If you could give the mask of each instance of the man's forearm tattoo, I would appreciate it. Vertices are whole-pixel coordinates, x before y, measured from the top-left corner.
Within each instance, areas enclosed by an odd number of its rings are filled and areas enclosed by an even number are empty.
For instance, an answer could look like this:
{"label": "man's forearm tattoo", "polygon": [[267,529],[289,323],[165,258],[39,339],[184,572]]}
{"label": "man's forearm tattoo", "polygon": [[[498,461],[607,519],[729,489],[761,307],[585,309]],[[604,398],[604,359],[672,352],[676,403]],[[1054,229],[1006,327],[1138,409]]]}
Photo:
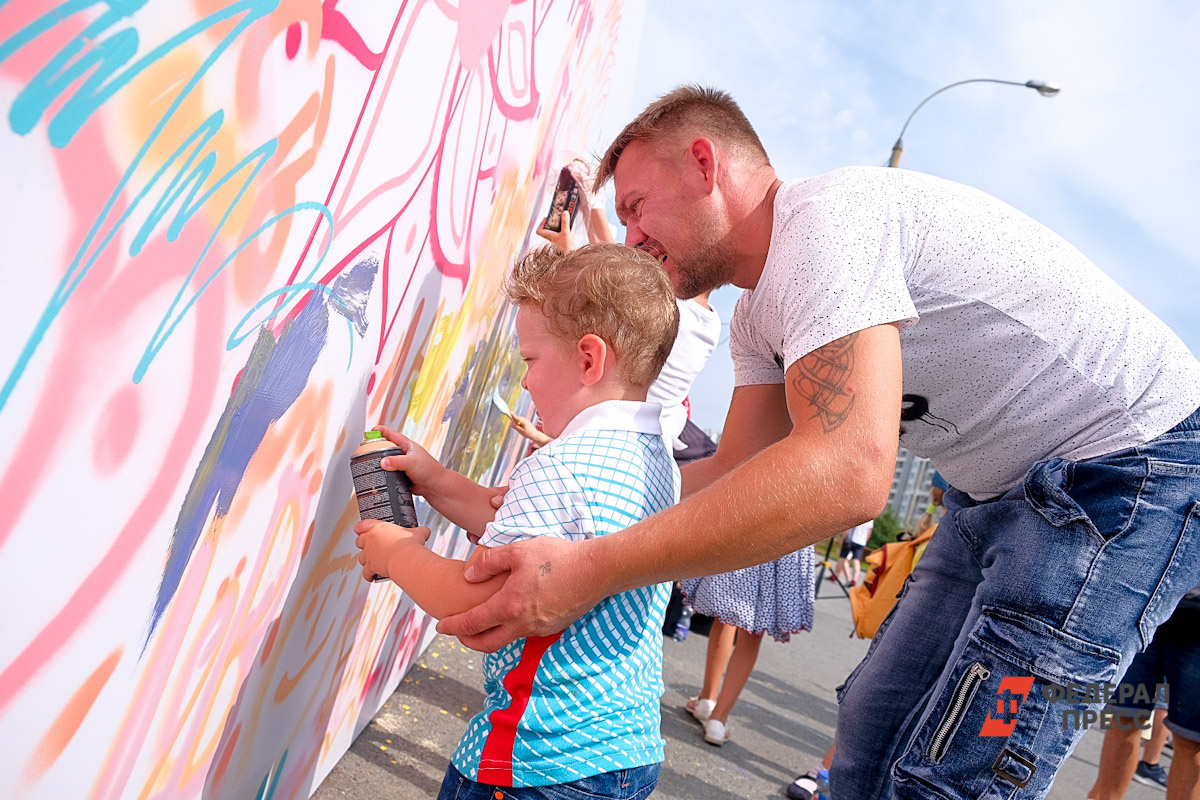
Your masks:
{"label": "man's forearm tattoo", "polygon": [[856,332],[818,349],[797,361],[797,371],[792,381],[792,386],[800,396],[809,401],[813,409],[812,417],[820,421],[826,434],[838,428],[848,417],[855,400],[852,391],[847,390],[847,385],[854,366],[854,345],[860,333]]}
{"label": "man's forearm tattoo", "polygon": [[540,572],[542,576],[550,574],[551,570],[551,562],[548,561],[543,563],[540,567]]}

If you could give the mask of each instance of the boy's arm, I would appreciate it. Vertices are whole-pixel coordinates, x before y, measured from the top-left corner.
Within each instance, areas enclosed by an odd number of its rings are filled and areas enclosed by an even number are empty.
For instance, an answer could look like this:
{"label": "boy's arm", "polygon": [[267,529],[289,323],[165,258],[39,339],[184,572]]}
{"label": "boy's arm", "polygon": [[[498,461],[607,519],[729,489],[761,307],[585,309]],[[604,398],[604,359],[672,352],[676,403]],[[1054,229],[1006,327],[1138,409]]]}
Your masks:
{"label": "boy's arm", "polygon": [[430,551],[424,546],[430,534],[428,527],[408,529],[378,520],[364,520],[356,524],[357,544],[362,550],[358,561],[364,566],[363,576],[370,581],[375,575],[390,578],[420,607],[436,619],[463,612],[488,599],[504,584],[506,576],[500,575],[479,584],[468,583],[463,577],[464,568],[482,551],[478,547],[467,561],[447,558]]}
{"label": "boy's arm", "polygon": [[482,534],[487,523],[493,521],[496,512],[491,501],[496,491],[480,485],[442,465],[426,451],[406,436],[386,426],[376,426],[386,439],[404,451],[404,455],[381,458],[381,467],[386,470],[403,471],[410,482],[414,494],[421,496],[442,515],[466,531],[469,536],[476,539]]}
{"label": "boy's arm", "polygon": [[685,465],[681,468],[682,484],[682,496],[686,497],[703,489],[732,471],[740,464],[770,446],[786,438],[791,430],[791,422],[787,409],[783,384],[744,385],[735,388],[725,426],[727,430],[741,430],[749,432],[741,436],[723,436],[714,455]]}
{"label": "boy's arm", "polygon": [[463,529],[475,540],[482,535],[487,524],[495,519],[496,511],[491,502],[496,489],[482,486],[447,468],[443,468],[445,474],[432,486],[426,489],[423,495],[429,504],[450,521]]}

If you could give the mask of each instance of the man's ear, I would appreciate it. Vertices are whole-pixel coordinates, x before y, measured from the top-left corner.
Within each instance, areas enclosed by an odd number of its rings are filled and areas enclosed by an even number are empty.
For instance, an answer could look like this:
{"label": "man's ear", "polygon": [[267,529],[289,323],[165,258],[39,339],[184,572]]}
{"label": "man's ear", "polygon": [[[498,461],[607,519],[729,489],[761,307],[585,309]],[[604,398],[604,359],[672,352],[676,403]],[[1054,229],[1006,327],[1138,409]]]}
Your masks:
{"label": "man's ear", "polygon": [[716,176],[718,165],[718,157],[715,144],[709,139],[705,137],[698,137],[690,143],[687,155],[690,162],[697,168],[699,176],[703,182],[707,190],[710,194],[716,186]]}
{"label": "man's ear", "polygon": [[585,386],[592,386],[601,381],[605,375],[607,358],[610,354],[610,350],[606,342],[600,337],[594,334],[585,334],[577,344],[577,354],[582,373],[580,378]]}

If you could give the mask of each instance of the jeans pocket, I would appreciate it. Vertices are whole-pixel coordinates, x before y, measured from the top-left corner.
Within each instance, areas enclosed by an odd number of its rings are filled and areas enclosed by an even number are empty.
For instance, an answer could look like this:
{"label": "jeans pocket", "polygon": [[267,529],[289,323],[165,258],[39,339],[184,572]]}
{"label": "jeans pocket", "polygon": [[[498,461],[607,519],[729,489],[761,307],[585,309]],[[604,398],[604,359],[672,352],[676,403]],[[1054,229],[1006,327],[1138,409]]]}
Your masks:
{"label": "jeans pocket", "polygon": [[[526,790],[527,795],[535,796],[541,800],[598,800],[602,798],[622,797],[617,793],[620,782],[621,770],[592,776],[567,783],[548,785]],[[521,794],[514,790],[513,795],[520,798]]]}
{"label": "jeans pocket", "polygon": [[1026,788],[1030,796],[1037,796],[1037,788],[1048,786],[1075,738],[1082,733],[1064,725],[1066,703],[1050,703],[1043,690],[1052,684],[1101,683],[1115,679],[1121,653],[1070,637],[1036,619],[1003,609],[986,608],[975,625],[960,657],[953,663],[943,689],[930,699],[930,710],[892,770],[897,797],[945,800],[988,797],[1011,797],[1018,788]]}
{"label": "jeans pocket", "polygon": [[[523,790],[526,794],[547,800],[594,800],[620,798],[627,800],[644,800],[656,787],[661,766],[659,763],[645,766],[618,770],[600,774],[567,783],[539,787],[535,789]],[[514,796],[523,796],[517,792],[513,792]]]}
{"label": "jeans pocket", "polygon": [[1139,500],[1149,473],[1149,460],[1131,449],[1093,459],[1081,461],[1053,458],[1036,464],[1025,477],[1024,487],[1027,503],[1053,526],[1059,527],[1078,522],[1085,523],[1090,533],[1104,542],[1111,540],[1127,530],[1133,521]]}
{"label": "jeans pocket", "polygon": [[1184,521],[1182,531],[1171,554],[1167,565],[1138,622],[1139,631],[1144,649],[1149,646],[1156,628],[1170,617],[1182,595],[1200,583],[1200,506],[1200,502],[1195,502],[1190,507]]}

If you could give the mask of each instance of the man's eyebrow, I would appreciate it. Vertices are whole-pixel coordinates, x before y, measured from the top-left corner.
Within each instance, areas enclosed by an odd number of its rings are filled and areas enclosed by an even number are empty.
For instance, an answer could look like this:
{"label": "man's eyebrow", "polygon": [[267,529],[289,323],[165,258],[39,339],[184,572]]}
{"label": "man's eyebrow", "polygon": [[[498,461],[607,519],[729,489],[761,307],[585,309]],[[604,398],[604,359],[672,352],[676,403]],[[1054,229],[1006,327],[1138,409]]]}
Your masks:
{"label": "man's eyebrow", "polygon": [[625,223],[625,216],[629,209],[627,205],[622,201],[616,201],[614,210],[618,220],[624,227]]}

